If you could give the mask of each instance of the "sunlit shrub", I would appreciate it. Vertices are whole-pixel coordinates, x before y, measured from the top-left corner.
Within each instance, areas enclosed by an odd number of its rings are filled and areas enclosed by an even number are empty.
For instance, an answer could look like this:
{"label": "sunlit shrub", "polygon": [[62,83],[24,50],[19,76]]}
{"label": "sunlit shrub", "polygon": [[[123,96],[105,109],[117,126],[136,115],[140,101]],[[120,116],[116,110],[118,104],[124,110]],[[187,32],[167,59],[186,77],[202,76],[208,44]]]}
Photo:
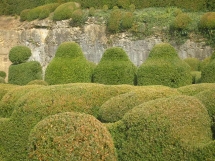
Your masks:
{"label": "sunlit shrub", "polygon": [[9,52],[9,60],[14,64],[18,64],[23,63],[27,61],[31,55],[31,51],[30,48],[29,48],[25,46],[16,46],[12,48],[11,49]]}
{"label": "sunlit shrub", "polygon": [[200,60],[197,58],[187,58],[183,60],[191,67],[191,71],[199,71],[200,67]]}

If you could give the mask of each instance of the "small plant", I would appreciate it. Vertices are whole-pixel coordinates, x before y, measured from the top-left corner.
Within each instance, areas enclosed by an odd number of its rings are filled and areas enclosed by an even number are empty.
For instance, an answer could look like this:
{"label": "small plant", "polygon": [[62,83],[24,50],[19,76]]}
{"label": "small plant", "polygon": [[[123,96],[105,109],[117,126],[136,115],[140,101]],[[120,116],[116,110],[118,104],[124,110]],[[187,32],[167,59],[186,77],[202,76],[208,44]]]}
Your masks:
{"label": "small plant", "polygon": [[184,30],[188,28],[188,26],[191,22],[191,18],[185,13],[180,13],[182,14],[178,14],[173,22],[173,25],[174,29],[179,30]]}
{"label": "small plant", "polygon": [[78,26],[82,24],[84,20],[84,12],[80,9],[78,9],[73,12],[71,18],[72,16],[72,19],[70,23],[71,26]]}
{"label": "small plant", "polygon": [[133,24],[134,20],[134,17],[132,12],[126,12],[125,14],[124,12],[122,18],[121,23],[122,29],[125,29],[126,30],[131,28]]}
{"label": "small plant", "polygon": [[104,5],[102,9],[104,9],[102,10],[106,12],[109,8],[108,5]]}
{"label": "small plant", "polygon": [[95,8],[94,7],[90,7],[89,12],[89,16],[94,16],[95,14]]}
{"label": "small plant", "polygon": [[122,16],[122,12],[118,9],[116,9],[112,11],[108,20],[108,25],[107,27],[109,31],[115,33],[120,31],[120,27]]}

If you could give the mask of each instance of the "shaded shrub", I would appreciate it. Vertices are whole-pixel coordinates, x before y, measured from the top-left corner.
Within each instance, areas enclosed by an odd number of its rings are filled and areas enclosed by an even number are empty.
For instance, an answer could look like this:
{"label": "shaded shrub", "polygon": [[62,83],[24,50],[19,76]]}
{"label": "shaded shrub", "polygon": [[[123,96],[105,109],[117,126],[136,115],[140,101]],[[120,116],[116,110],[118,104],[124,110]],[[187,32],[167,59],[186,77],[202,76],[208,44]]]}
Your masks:
{"label": "shaded shrub", "polygon": [[45,81],[43,80],[32,80],[34,81],[30,81],[27,85],[45,85],[45,86],[49,84]]}
{"label": "shaded shrub", "polygon": [[66,2],[68,3],[64,3],[57,7],[55,11],[54,10],[53,20],[58,21],[71,18],[72,17],[72,13],[77,9],[80,8],[80,4],[79,4],[75,2]]}
{"label": "shaded shrub", "polygon": [[203,68],[209,63],[211,58],[209,57],[207,57],[201,61],[200,64],[200,68],[199,66],[200,69],[198,70],[202,71]]}
{"label": "shaded shrub", "polygon": [[[207,144],[212,142],[211,135],[212,137],[210,126],[210,119],[205,108],[198,99],[194,97],[184,96],[176,96],[168,98],[158,99],[144,103],[134,108],[125,115],[122,120],[112,124],[107,125],[114,140],[115,146],[116,147],[119,160],[127,161],[134,160],[141,160],[144,158],[145,161],[154,160],[163,160],[161,161],[170,160],[199,160],[197,154],[194,149],[198,149],[200,147],[207,146]],[[202,155],[203,160],[207,160],[209,157],[214,159],[214,155]]]}
{"label": "shaded shrub", "polygon": [[75,10],[72,14],[72,19],[70,23],[71,26],[77,26],[81,25],[84,21],[84,12],[80,9]]}
{"label": "shaded shrub", "polygon": [[210,62],[206,65],[205,66],[202,70],[201,82],[208,83],[214,83],[215,81],[215,52],[214,52],[211,57]]}
{"label": "shaded shrub", "polygon": [[192,84],[196,84],[201,82],[201,72],[199,71],[191,71],[192,79]]}
{"label": "shaded shrub", "polygon": [[28,17],[28,13],[30,12],[30,9],[24,9],[20,14],[20,21],[26,21]]}
{"label": "shaded shrub", "polygon": [[180,86],[177,90],[183,94],[184,95],[192,96],[197,94],[203,91],[208,90],[214,88],[215,88],[215,83],[202,83],[198,84],[194,84],[181,87]]}
{"label": "shaded shrub", "polygon": [[201,18],[199,23],[199,27],[202,29],[215,29],[215,12],[208,12],[204,14]]}
{"label": "shaded shrub", "polygon": [[45,81],[49,84],[62,84],[66,83],[83,82],[91,82],[93,68],[92,64],[88,61],[86,60],[80,47],[77,43],[73,42],[63,42],[58,48],[54,57],[47,67],[45,74]]}
{"label": "shaded shrub", "polygon": [[8,123],[4,126],[8,128],[1,128],[5,125],[0,124],[0,137],[1,147],[3,147],[5,151],[2,151],[2,156],[8,160],[13,156],[13,160],[24,160],[28,153],[26,148],[28,144],[28,140],[29,134],[32,128],[39,122],[44,119],[48,116],[64,112],[71,112],[76,111],[78,112],[92,114],[96,116],[96,110],[106,101],[112,97],[130,91],[134,86],[126,85],[108,86],[97,84],[86,84],[82,83],[78,84],[74,83],[72,84],[49,86],[41,86],[39,88],[32,90],[28,90],[28,93],[21,97],[16,102],[15,108]]}
{"label": "shaded shrub", "polygon": [[199,71],[200,65],[200,60],[196,58],[190,58],[192,57],[184,59],[185,62],[191,67],[191,71]]}
{"label": "shaded shrub", "polygon": [[29,137],[29,160],[63,160],[69,160],[73,161],[82,160],[107,160],[116,161],[117,159],[113,142],[110,134],[104,125],[103,125],[96,119],[93,116],[85,114],[67,112],[50,116],[39,122],[31,131]]}
{"label": "shaded shrub", "polygon": [[0,77],[4,78],[5,80],[6,76],[6,73],[4,71],[0,71]]}
{"label": "shaded shrub", "polygon": [[142,87],[138,87],[131,91],[127,93],[123,94],[113,97],[107,101],[99,108],[99,112],[98,117],[102,122],[114,122],[118,121],[130,110],[134,107],[145,102],[152,100],[159,99],[157,98],[169,97],[177,95],[179,95],[179,92],[175,89],[163,86],[144,86]]}
{"label": "shaded shrub", "polygon": [[188,14],[184,13],[180,13],[182,14],[178,14],[175,18],[172,25],[174,26],[172,27],[176,30],[183,30],[187,29],[188,25],[191,23],[191,19]]}
{"label": "shaded shrub", "polygon": [[27,21],[32,21],[39,18],[40,13],[44,11],[43,10],[41,6],[34,8],[29,11],[27,15]]}
{"label": "shaded shrub", "polygon": [[10,65],[9,69],[8,82],[8,83],[20,85],[25,85],[31,81],[34,80],[42,79],[42,68],[39,62],[35,61],[31,61],[29,62],[23,63],[16,65]]}
{"label": "shaded shrub", "polygon": [[118,9],[115,9],[110,13],[110,17],[108,19],[107,29],[111,32],[119,32],[120,29],[120,25],[122,16],[122,12]]}
{"label": "shaded shrub", "polygon": [[99,63],[94,70],[93,77],[93,82],[105,84],[113,84],[111,85],[118,84],[135,84],[136,71],[136,67],[134,65],[129,59],[126,53],[122,48],[118,47],[113,47],[108,49],[104,52],[104,53]]}
{"label": "shaded shrub", "polygon": [[9,60],[14,64],[18,64],[23,63],[27,61],[31,55],[31,51],[30,48],[29,48],[25,46],[16,46],[12,48],[11,48],[9,52]]}
{"label": "shaded shrub", "polygon": [[122,29],[125,29],[126,30],[132,27],[134,21],[134,17],[132,12],[127,12],[123,13],[123,14],[121,22]]}
{"label": "shaded shrub", "polygon": [[154,46],[152,50],[151,50],[147,59],[139,68],[137,74],[137,79],[138,85],[163,85],[171,87],[178,87],[188,85],[192,83],[192,78],[189,65],[183,61],[179,58],[175,49],[169,44],[165,43],[161,43]]}
{"label": "shaded shrub", "polygon": [[6,83],[4,78],[2,77],[0,77],[0,83]]}
{"label": "shaded shrub", "polygon": [[129,8],[130,4],[130,0],[117,0],[117,5],[122,8],[125,9]]}

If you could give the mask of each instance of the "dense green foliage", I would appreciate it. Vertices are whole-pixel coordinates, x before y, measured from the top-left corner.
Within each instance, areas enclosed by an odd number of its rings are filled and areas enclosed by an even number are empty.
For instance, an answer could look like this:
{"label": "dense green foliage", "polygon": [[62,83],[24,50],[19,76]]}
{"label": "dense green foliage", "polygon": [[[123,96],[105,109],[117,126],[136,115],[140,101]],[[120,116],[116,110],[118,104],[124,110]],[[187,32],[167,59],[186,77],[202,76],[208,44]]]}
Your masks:
{"label": "dense green foliage", "polygon": [[31,55],[31,51],[30,48],[29,48],[25,46],[16,46],[12,48],[11,49],[9,53],[9,57],[10,61],[14,64],[18,64],[23,63],[27,61]]}
{"label": "dense green foliage", "polygon": [[32,61],[28,62],[15,65],[11,64],[9,68],[8,83],[20,85],[25,85],[31,81],[33,80],[42,79],[42,68],[39,62],[35,61]]}
{"label": "dense green foliage", "polygon": [[191,22],[191,18],[185,13],[180,13],[182,14],[178,14],[175,18],[172,25],[173,25],[173,28],[177,30],[184,30],[188,28],[188,26]]}
{"label": "dense green foliage", "polygon": [[80,4],[79,4],[75,2],[67,2],[69,3],[60,4],[62,5],[58,6],[54,12],[53,16],[53,20],[57,21],[67,19],[72,18],[72,14],[76,9],[80,8]]}
{"label": "dense green foliage", "polygon": [[137,81],[138,85],[163,85],[171,87],[178,87],[188,85],[192,83],[192,78],[189,65],[183,61],[179,58],[175,49],[169,44],[165,43],[161,43],[154,46],[152,50],[150,51],[149,56],[145,62],[138,68],[137,75]]}
{"label": "dense green foliage", "polygon": [[36,160],[58,160],[73,161],[90,160],[94,161],[105,160],[116,161],[117,159],[113,142],[110,134],[106,128],[96,119],[93,116],[85,114],[67,112],[50,116],[39,122],[31,131],[29,137],[29,161]]}
{"label": "dense green foliage", "polygon": [[[210,119],[205,108],[198,99],[194,97],[182,96],[176,96],[168,98],[158,99],[144,103],[134,108],[127,113],[125,115],[121,120],[113,124],[109,124],[108,126],[113,137],[119,160],[123,161],[138,160],[142,160],[143,157],[145,161],[158,160],[160,161],[173,160],[179,161],[184,160],[201,160],[214,159],[214,156],[210,154],[201,155],[201,152],[194,152],[199,146],[206,147],[208,143],[212,143],[212,135],[210,127]],[[213,151],[214,147],[208,150],[209,151]]]}
{"label": "dense green foliage", "polygon": [[130,110],[136,106],[148,101],[153,100],[160,98],[169,97],[179,95],[179,92],[175,89],[163,86],[141,86],[143,87],[138,87],[130,92],[113,97],[107,101],[99,108],[98,119],[102,121],[103,122],[115,122],[121,120],[126,113]]}
{"label": "dense green foliage", "polygon": [[191,71],[199,71],[200,69],[200,60],[196,58],[190,58],[192,57],[184,59],[185,62],[191,67]]}
{"label": "dense green foliage", "polygon": [[122,48],[118,47],[113,47],[108,49],[104,52],[104,53],[99,63],[94,70],[93,77],[93,82],[105,84],[113,84],[111,85],[118,84],[132,84],[132,85],[136,83],[136,68],[134,64],[129,60],[128,56],[124,50]]}
{"label": "dense green foliage", "polygon": [[55,57],[54,57],[47,67],[45,74],[45,81],[49,84],[62,84],[66,83],[83,82],[91,82],[92,77],[93,69],[94,66],[90,62],[86,60],[80,47],[77,43],[73,42],[63,42],[57,49]]}
{"label": "dense green foliage", "polygon": [[118,32],[120,30],[120,26],[122,17],[122,12],[118,9],[114,9],[111,13],[109,19],[108,18],[108,23],[107,27],[110,32]]}
{"label": "dense green foliage", "polygon": [[4,78],[2,77],[0,77],[0,83],[6,83]]}
{"label": "dense green foliage", "polygon": [[208,12],[204,14],[201,18],[199,25],[200,28],[205,29],[215,29],[215,12]]}
{"label": "dense green foliage", "polygon": [[[1,101],[5,94],[10,90],[16,87],[16,85],[8,84],[1,84],[0,87],[0,101]],[[1,116],[1,111],[0,113],[0,118]]]}
{"label": "dense green foliage", "polygon": [[196,84],[201,82],[201,72],[199,71],[191,71],[192,79],[192,84]]}
{"label": "dense green foliage", "polygon": [[6,78],[6,73],[4,71],[0,71],[0,77],[5,78]]}

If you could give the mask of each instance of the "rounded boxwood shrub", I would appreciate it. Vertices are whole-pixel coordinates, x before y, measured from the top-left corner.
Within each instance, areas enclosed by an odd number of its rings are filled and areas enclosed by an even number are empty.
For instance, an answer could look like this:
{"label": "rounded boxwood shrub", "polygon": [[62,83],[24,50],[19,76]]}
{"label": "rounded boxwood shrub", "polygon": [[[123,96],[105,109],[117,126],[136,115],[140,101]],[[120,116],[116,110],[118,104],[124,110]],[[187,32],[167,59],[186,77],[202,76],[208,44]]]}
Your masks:
{"label": "rounded boxwood shrub", "polygon": [[71,26],[76,26],[81,25],[84,19],[84,11],[83,13],[82,9],[78,9],[73,12],[71,18],[72,16],[72,19],[70,23],[71,24],[73,25]]}
{"label": "rounded boxwood shrub", "polygon": [[138,88],[127,93],[123,94],[113,97],[104,103],[99,109],[98,119],[103,122],[115,122],[121,120],[125,113],[126,113],[133,108],[138,105],[148,101],[153,100],[160,98],[169,97],[181,94],[175,89],[163,86],[144,86],[142,87],[138,87]]}
{"label": "rounded boxwood shrub", "polygon": [[6,76],[6,72],[2,71],[0,71],[0,77],[4,78],[5,80]]}
{"label": "rounded boxwood shrub", "polygon": [[191,67],[191,71],[199,71],[200,69],[200,60],[197,58],[193,58],[189,57],[191,58],[187,58],[183,60]]}
{"label": "rounded boxwood shrub", "polygon": [[77,9],[80,8],[80,4],[75,2],[66,2],[68,3],[64,3],[57,7],[54,12],[53,16],[53,20],[58,21],[71,18],[72,17],[72,13]]}
{"label": "rounded boxwood shrub", "polygon": [[115,33],[120,31],[121,20],[122,18],[122,13],[119,9],[115,9],[110,13],[110,17],[108,19],[107,29],[111,32]]}
{"label": "rounded boxwood shrub", "polygon": [[28,62],[15,65],[11,64],[9,68],[8,83],[20,85],[25,85],[31,81],[34,80],[42,79],[42,68],[39,62],[35,61],[32,61]]}
{"label": "rounded boxwood shrub", "polygon": [[23,63],[27,61],[31,55],[31,51],[30,48],[29,48],[25,46],[16,46],[12,48],[11,48],[9,52],[9,60],[14,64],[18,64]]}
{"label": "rounded boxwood shrub", "polygon": [[203,29],[215,29],[215,12],[208,12],[204,14],[201,18],[199,23],[199,27]]}
{"label": "rounded boxwood shrub", "polygon": [[91,82],[92,77],[93,67],[92,63],[86,60],[80,47],[77,43],[73,42],[65,42],[61,44],[60,44],[56,52],[56,54],[52,61],[51,61],[47,67],[45,74],[45,81],[49,84],[61,84],[79,82]]}
{"label": "rounded boxwood shrub", "polygon": [[191,22],[191,18],[185,13],[180,13],[182,14],[178,14],[175,18],[172,25],[173,25],[173,28],[177,30],[182,30],[187,29],[188,26]]}
{"label": "rounded boxwood shrub", "polygon": [[92,160],[101,161],[105,160],[116,161],[117,157],[115,152],[115,148],[110,134],[104,125],[103,125],[96,119],[93,116],[85,114],[67,112],[50,116],[39,122],[31,131],[29,137],[29,160],[69,160],[73,161],[82,160]]}
{"label": "rounded boxwood shrub", "polygon": [[26,21],[28,17],[28,13],[30,12],[30,9],[27,9],[23,10],[20,14],[20,21]]}
{"label": "rounded boxwood shrub", "polygon": [[[113,137],[118,156],[118,160],[128,161],[133,160],[141,160],[144,158],[145,161],[158,160],[166,161],[164,160],[199,160],[194,153],[194,149],[205,145],[208,143],[212,142],[212,135],[210,127],[210,120],[207,111],[200,101],[197,98],[188,96],[176,96],[174,97],[158,99],[144,103],[134,108],[125,114],[125,116],[118,122],[107,125],[112,136]],[[207,160],[207,155],[201,157]],[[214,159],[214,155],[209,157]]]}
{"label": "rounded boxwood shrub", "polygon": [[131,28],[133,24],[134,20],[134,17],[132,12],[125,12],[122,17],[121,23],[122,29],[126,29],[124,30]]}
{"label": "rounded boxwood shrub", "polygon": [[99,63],[94,70],[93,77],[93,82],[97,83],[108,84],[116,85],[117,84],[135,84],[136,71],[136,67],[134,65],[129,59],[127,54],[126,53],[122,48],[118,47],[114,47],[107,49],[104,53]]}
{"label": "rounded boxwood shrub", "polygon": [[162,44],[157,44],[152,48],[146,61],[138,68],[137,77],[137,81],[138,85],[163,85],[171,87],[178,87],[188,85],[192,83],[192,78],[189,65],[179,58],[175,49],[170,44],[166,43],[160,43]]}

